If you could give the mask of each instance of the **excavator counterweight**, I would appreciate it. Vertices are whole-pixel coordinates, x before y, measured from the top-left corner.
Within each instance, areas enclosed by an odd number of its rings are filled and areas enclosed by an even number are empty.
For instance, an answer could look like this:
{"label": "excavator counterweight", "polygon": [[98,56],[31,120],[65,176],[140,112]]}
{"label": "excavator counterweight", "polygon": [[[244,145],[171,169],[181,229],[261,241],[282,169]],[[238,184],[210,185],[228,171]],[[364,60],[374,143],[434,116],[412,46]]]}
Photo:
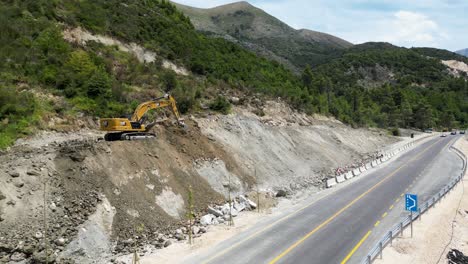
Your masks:
{"label": "excavator counterweight", "polygon": [[126,140],[154,138],[156,134],[148,132],[156,123],[143,124],[144,116],[148,111],[156,109],[170,107],[179,125],[185,127],[185,124],[178,111],[175,100],[171,95],[167,94],[162,97],[157,98],[140,104],[135,110],[131,118],[100,118],[100,130],[109,132],[104,137],[106,141]]}

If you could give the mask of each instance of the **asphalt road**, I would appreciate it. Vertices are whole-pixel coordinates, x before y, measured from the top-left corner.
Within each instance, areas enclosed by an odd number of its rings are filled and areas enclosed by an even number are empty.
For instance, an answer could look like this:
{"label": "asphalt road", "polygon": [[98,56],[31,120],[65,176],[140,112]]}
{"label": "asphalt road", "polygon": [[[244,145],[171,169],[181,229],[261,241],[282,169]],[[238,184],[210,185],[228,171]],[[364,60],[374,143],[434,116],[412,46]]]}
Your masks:
{"label": "asphalt road", "polygon": [[337,188],[328,190],[322,195],[295,207],[272,219],[258,223],[253,227],[242,233],[215,246],[203,254],[190,259],[188,263],[289,263],[360,263],[365,254],[390,226],[394,225],[403,214],[404,193],[418,193],[422,202],[438,191],[452,177],[457,175],[462,167],[462,160],[448,148],[460,136],[449,136],[445,138],[437,137],[419,145],[380,167]]}

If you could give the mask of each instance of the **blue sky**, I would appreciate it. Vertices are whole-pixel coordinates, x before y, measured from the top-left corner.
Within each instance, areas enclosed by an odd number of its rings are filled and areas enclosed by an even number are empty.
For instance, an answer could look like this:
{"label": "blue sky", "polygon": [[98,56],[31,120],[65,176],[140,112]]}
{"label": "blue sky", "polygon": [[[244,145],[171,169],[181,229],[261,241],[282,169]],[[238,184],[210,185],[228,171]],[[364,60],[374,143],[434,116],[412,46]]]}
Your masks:
{"label": "blue sky", "polygon": [[[275,0],[268,1],[263,0],[251,0],[250,3],[262,9],[297,29],[304,28],[329,33],[347,40],[353,43],[361,43],[369,41],[386,41],[399,46],[411,47],[416,46],[434,47],[447,49],[453,51],[468,48],[468,0],[383,0],[379,1],[365,0]],[[207,8],[229,3],[235,1],[217,0],[176,0],[176,2],[196,7]]]}

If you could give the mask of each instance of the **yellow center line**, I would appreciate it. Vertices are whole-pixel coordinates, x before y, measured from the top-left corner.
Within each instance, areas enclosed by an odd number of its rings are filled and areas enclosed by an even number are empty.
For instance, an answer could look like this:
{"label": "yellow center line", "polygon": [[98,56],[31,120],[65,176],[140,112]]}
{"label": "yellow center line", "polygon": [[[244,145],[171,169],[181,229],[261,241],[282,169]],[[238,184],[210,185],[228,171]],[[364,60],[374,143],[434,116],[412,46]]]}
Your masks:
{"label": "yellow center line", "polygon": [[368,194],[387,180],[394,175],[404,167],[421,156],[423,154],[426,152],[434,145],[440,141],[436,141],[430,145],[423,151],[409,160],[404,164],[399,167],[376,184],[365,192],[360,195],[338,211],[330,217],[316,227],[285,250],[269,262],[269,264],[273,264],[279,261],[283,257],[300,244],[304,242],[308,238],[330,222],[358,201]]}
{"label": "yellow center line", "polygon": [[357,250],[368,237],[371,233],[370,229],[364,236],[345,258],[341,263],[341,264],[345,264]]}
{"label": "yellow center line", "polygon": [[394,207],[394,205],[391,205],[389,208],[389,210],[392,210]]}
{"label": "yellow center line", "polygon": [[[356,247],[359,248],[359,247],[363,242],[364,241],[362,240],[366,240],[368,235],[366,236],[357,244],[353,250],[351,250],[351,251],[341,263],[342,264],[346,263],[349,259],[354,253],[357,250]],[[388,213],[383,213],[385,214],[381,217],[385,217],[387,214]],[[374,226],[378,225],[377,222]],[[404,194],[399,195],[402,197],[403,195]],[[424,151],[424,152],[428,150],[427,149],[425,150]],[[396,199],[398,200],[401,198]],[[428,149],[430,147],[429,145]]]}
{"label": "yellow center line", "polygon": [[402,197],[404,196],[404,193],[403,193],[399,196]]}
{"label": "yellow center line", "polygon": [[396,203],[398,203],[400,199],[401,198],[397,198],[395,202]]}
{"label": "yellow center line", "polygon": [[374,225],[374,227],[377,227],[380,223],[380,221],[377,221]]}
{"label": "yellow center line", "polygon": [[382,218],[386,217],[388,213],[386,211],[382,216]]}

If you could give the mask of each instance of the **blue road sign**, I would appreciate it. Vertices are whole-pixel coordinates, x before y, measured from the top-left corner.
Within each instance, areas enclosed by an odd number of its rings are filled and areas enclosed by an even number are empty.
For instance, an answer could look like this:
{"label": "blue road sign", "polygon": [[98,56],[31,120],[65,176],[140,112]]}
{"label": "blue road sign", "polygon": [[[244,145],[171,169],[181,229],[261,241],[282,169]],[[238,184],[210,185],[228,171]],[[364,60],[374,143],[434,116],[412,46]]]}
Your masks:
{"label": "blue road sign", "polygon": [[416,194],[406,194],[405,197],[405,209],[408,211],[417,212],[418,210],[418,199]]}

